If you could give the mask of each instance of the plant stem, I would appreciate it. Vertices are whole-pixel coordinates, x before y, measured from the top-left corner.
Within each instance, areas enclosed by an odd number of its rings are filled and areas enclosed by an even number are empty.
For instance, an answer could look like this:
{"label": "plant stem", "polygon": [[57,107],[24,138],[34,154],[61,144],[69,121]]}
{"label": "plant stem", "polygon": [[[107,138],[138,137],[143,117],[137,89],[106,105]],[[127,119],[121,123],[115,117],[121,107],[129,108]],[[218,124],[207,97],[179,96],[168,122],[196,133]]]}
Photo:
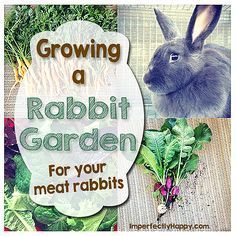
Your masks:
{"label": "plant stem", "polygon": [[154,170],[154,174],[155,172],[157,179],[161,182],[159,183],[163,184],[163,178],[162,180],[158,173]]}
{"label": "plant stem", "polygon": [[169,194],[170,190],[167,191],[167,196],[165,204],[167,204],[169,196]]}
{"label": "plant stem", "polygon": [[180,173],[180,178],[181,178],[183,171],[187,163],[191,156],[189,152],[188,154],[188,157],[184,165],[183,166],[183,167]]}
{"label": "plant stem", "polygon": [[179,161],[178,165],[178,169],[176,179],[176,186],[178,186],[179,180],[179,175],[181,162],[182,156],[182,150],[183,144],[181,141],[181,147]]}

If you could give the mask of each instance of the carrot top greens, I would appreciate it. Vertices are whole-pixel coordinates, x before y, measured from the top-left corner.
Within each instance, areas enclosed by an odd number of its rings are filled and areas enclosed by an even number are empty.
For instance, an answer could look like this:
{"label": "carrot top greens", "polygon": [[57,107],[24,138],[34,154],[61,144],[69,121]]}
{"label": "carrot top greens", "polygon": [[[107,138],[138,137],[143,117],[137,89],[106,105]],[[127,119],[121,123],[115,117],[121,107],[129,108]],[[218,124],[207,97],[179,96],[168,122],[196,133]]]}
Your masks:
{"label": "carrot top greens", "polygon": [[29,60],[31,59],[30,54],[30,41],[33,36],[38,33],[44,31],[53,31],[60,25],[69,21],[78,20],[86,20],[97,24],[102,27],[106,31],[116,31],[117,27],[117,22],[116,13],[111,7],[100,5],[34,5],[22,5],[20,6],[16,6],[11,9],[6,16],[4,28],[5,32],[5,57],[8,63],[17,62],[17,57],[23,61],[24,57]]}
{"label": "carrot top greens", "polygon": [[20,83],[31,63],[30,46],[30,39],[36,34],[45,31],[54,31],[60,25],[69,21],[80,20],[86,20],[97,24],[102,27],[104,31],[116,31],[117,27],[117,21],[116,12],[112,6],[96,5],[19,5],[11,8],[5,17],[4,28],[4,54],[6,63],[11,66],[14,72],[14,78],[15,82],[10,90],[8,97],[10,96],[12,90],[16,85]]}

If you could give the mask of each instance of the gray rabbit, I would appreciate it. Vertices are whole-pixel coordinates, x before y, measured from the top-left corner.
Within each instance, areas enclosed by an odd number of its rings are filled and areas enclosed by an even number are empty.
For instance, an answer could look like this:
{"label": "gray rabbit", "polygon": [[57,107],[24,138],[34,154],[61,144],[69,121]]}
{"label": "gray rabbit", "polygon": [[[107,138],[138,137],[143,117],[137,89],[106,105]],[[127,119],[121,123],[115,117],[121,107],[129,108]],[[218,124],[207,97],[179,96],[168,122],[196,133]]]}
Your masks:
{"label": "gray rabbit", "polygon": [[231,53],[229,49],[215,44],[208,44],[204,45],[204,41],[215,28],[220,17],[222,6],[218,5],[200,5],[195,7],[194,11],[190,20],[185,38],[180,38],[178,30],[172,21],[159,10],[155,9],[155,13],[166,42],[158,48],[156,50],[150,63],[147,71],[144,77],[144,81],[148,87],[153,93],[153,100],[159,116],[164,117],[231,117],[231,81],[230,77],[231,65]]}

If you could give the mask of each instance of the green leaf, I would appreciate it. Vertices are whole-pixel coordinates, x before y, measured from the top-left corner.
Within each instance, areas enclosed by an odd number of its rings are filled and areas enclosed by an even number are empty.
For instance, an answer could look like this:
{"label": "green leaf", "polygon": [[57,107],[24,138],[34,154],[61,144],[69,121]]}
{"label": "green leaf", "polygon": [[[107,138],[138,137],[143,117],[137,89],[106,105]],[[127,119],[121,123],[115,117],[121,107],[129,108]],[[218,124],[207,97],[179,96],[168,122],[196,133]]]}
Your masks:
{"label": "green leaf", "polygon": [[145,162],[142,155],[139,153],[141,152],[139,152],[135,161],[136,164],[139,165],[143,165]]}
{"label": "green leaf", "polygon": [[24,162],[22,157],[20,156],[22,155],[15,155],[13,159],[16,165],[15,181],[15,185],[18,190],[23,193],[27,193],[29,192],[29,188],[31,176],[31,174]]}
{"label": "green leaf", "polygon": [[195,142],[193,145],[193,148],[196,150],[201,150],[204,143],[207,143],[211,141],[212,133],[212,132],[208,125],[204,123],[200,123],[194,130]]}
{"label": "green leaf", "polygon": [[35,224],[33,219],[32,218],[32,212],[31,214],[32,207],[30,203],[26,204],[27,200],[29,200],[27,195],[25,193],[20,196],[20,192],[14,195],[14,193],[12,194],[7,184],[5,184],[4,187],[4,226],[8,228],[13,231],[35,231]]}
{"label": "green leaf", "polygon": [[[173,127],[172,131],[175,136],[176,136],[179,141],[180,147],[183,153],[190,153],[193,147],[189,146],[195,142],[194,131],[191,126],[188,125],[186,119],[179,119],[176,121],[176,125]],[[188,155],[183,154],[183,158],[184,157]]]}
{"label": "green leaf", "polygon": [[172,169],[176,167],[177,165],[179,160],[177,159],[175,159],[171,161],[168,166],[168,169]]}
{"label": "green leaf", "polygon": [[53,207],[39,206],[34,210],[34,216],[38,222],[48,225],[48,230],[57,231],[61,231],[68,230],[67,220],[67,216],[62,214],[56,210],[57,209]]}
{"label": "green leaf", "polygon": [[179,143],[175,136],[171,134],[167,134],[165,138],[166,139],[166,143],[165,148],[163,160],[165,167],[169,166],[168,165],[172,160],[176,152],[179,151]]}
{"label": "green leaf", "polygon": [[66,231],[70,230],[75,231],[97,231],[102,221],[105,225],[105,223],[108,223],[108,218],[112,216],[112,212],[109,213],[109,216],[105,217],[108,211],[106,208],[105,208],[98,213],[92,216],[86,217],[70,217],[60,213],[61,212],[57,211],[55,207],[50,207],[38,206],[34,211],[34,216],[36,220],[40,223],[47,225],[47,230],[50,231]]}
{"label": "green leaf", "polygon": [[144,134],[145,146],[146,146],[155,154],[157,161],[160,167],[162,164],[162,157],[165,150],[165,134],[162,132],[157,131],[153,130],[151,131],[145,131]]}
{"label": "green leaf", "polygon": [[63,220],[64,221],[59,221],[52,224],[47,227],[47,231],[68,231],[68,227],[67,222]]}
{"label": "green leaf", "polygon": [[197,169],[199,161],[199,156],[196,154],[192,154],[189,159],[186,163],[184,170],[184,172],[192,173]]}
{"label": "green leaf", "polygon": [[155,174],[158,180],[161,182],[161,178],[163,174],[163,169],[159,166],[157,164],[156,158],[154,153],[147,147],[145,145],[141,145],[141,148],[139,153],[142,157],[145,163],[145,165],[148,165]]}
{"label": "green leaf", "polygon": [[183,142],[187,144],[193,143],[192,141],[192,137],[194,137],[194,131],[191,126],[188,125],[186,119],[179,119],[176,121],[176,125],[173,127],[172,132]]}
{"label": "green leaf", "polygon": [[117,207],[113,207],[111,208],[107,208],[107,211],[105,216],[100,225],[98,229],[98,231],[102,231],[106,230],[107,231],[111,231],[113,227],[117,222],[118,211]]}
{"label": "green leaf", "polygon": [[175,183],[178,185],[182,175],[183,171],[183,169],[181,170],[185,164],[184,162],[188,159],[191,154],[192,150],[191,144],[192,144],[195,142],[194,131],[191,126],[188,125],[186,119],[179,119],[176,121],[176,125],[173,127],[172,131],[178,140],[180,145],[180,150],[179,155],[178,166],[177,170]]}
{"label": "green leaf", "polygon": [[[5,45],[5,51],[4,55],[8,63],[12,66],[16,62],[19,57],[21,60],[24,55],[27,59],[30,59],[30,39],[36,34],[43,31],[54,30],[59,26],[64,23],[73,20],[89,20],[99,25],[106,31],[117,31],[117,16],[116,11],[114,11],[105,6],[100,6],[92,5],[88,7],[85,5],[77,5],[72,8],[67,6],[58,5],[54,6],[44,5],[46,6],[37,6],[33,9],[29,6],[13,6],[11,10],[7,14],[5,18],[4,27],[5,35],[4,39]],[[19,29],[24,29],[24,31],[19,31]]]}
{"label": "green leaf", "polygon": [[153,198],[157,199],[160,195],[161,197],[161,195],[160,191],[156,191],[152,192],[152,194]]}
{"label": "green leaf", "polygon": [[84,226],[82,221],[77,219],[78,218],[67,218],[67,221],[66,221],[70,228],[72,228],[72,227],[77,229],[78,231],[82,230],[82,229]]}
{"label": "green leaf", "polygon": [[37,205],[31,200],[28,194],[21,193],[18,191],[14,191],[14,194],[13,192],[9,207],[18,211],[27,211],[25,210],[33,211]]}
{"label": "green leaf", "polygon": [[161,128],[161,131],[169,130],[173,130],[171,129],[175,126],[176,122],[176,119],[174,118],[168,118],[168,120],[167,118]]}

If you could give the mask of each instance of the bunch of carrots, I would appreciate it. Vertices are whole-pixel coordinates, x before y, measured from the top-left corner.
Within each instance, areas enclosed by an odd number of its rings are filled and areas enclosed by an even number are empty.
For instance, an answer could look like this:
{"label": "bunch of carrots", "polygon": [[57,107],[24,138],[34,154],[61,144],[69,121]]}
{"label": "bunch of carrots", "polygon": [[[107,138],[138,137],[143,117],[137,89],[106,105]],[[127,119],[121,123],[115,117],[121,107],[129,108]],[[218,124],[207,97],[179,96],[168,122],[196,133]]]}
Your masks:
{"label": "bunch of carrots", "polygon": [[9,95],[10,95],[15,86],[21,82],[25,74],[31,63],[30,46],[30,40],[37,33],[45,31],[54,31],[59,26],[66,22],[76,20],[86,20],[98,24],[106,31],[116,31],[117,27],[117,19],[116,8],[99,5],[16,5],[11,7],[4,18],[4,54],[6,63],[11,66],[14,72],[14,78],[15,82],[10,91]]}

